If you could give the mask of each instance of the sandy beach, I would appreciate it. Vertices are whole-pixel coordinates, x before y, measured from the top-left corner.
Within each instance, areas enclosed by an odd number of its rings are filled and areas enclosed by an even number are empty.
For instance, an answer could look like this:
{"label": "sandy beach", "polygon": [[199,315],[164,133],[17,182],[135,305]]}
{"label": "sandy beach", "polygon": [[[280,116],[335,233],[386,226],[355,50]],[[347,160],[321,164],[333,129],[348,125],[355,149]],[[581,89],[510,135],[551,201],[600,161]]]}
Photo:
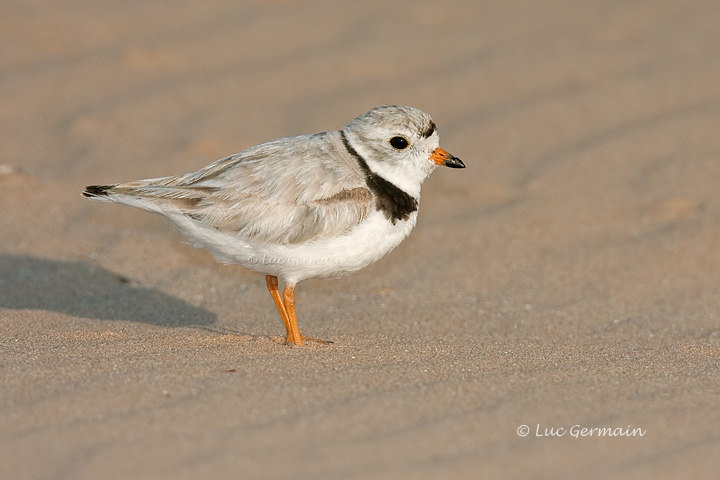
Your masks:
{"label": "sandy beach", "polygon": [[[703,1],[393,2],[271,1],[26,2],[7,0],[0,9],[0,479],[528,479],[711,479],[720,465],[720,3]],[[347,278],[303,281],[296,289],[299,322],[304,335],[335,341],[329,345],[284,346],[284,328],[261,275],[216,262],[209,253],[189,247],[168,221],[128,207],[91,202],[79,195],[85,186],[191,172],[227,155],[273,138],[338,129],[375,105],[410,104],[433,115],[444,148],[465,161],[465,170],[439,169],[424,183],[418,225],[408,239],[381,261]]]}

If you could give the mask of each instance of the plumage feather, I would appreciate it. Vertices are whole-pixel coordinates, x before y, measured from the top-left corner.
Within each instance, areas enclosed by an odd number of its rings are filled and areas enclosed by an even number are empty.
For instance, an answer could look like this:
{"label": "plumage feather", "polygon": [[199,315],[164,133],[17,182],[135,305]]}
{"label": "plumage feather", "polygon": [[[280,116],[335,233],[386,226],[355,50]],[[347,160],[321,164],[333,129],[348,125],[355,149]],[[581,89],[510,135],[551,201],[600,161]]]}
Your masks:
{"label": "plumage feather", "polygon": [[196,172],[182,175],[136,181],[101,187],[87,187],[85,195],[100,200],[127,204],[160,214],[179,213],[216,230],[251,241],[292,244],[333,237],[347,231],[367,217],[372,207],[373,196],[365,183],[363,172],[342,145],[339,132],[327,132],[320,134],[308,135],[268,142],[219,160]]}

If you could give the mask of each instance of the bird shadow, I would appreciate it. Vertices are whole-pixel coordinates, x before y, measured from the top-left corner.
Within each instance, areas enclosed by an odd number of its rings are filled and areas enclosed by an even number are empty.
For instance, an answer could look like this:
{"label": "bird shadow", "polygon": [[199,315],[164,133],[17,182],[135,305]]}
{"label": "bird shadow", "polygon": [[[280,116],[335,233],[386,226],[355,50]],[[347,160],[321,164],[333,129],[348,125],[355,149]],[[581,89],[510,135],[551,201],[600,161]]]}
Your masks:
{"label": "bird shadow", "polygon": [[192,326],[206,326],[214,324],[217,318],[214,313],[153,289],[134,286],[130,280],[100,267],[79,261],[65,261],[45,259],[35,257],[0,254],[0,308],[45,310],[80,317],[101,320],[123,320],[169,327]]}

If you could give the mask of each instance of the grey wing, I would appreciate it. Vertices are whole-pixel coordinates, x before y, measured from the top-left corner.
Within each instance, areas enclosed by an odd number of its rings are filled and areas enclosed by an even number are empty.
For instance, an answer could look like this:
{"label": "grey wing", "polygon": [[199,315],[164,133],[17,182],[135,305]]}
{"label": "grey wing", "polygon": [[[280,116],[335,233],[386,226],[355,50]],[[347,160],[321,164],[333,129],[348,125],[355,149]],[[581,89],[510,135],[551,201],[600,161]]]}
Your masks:
{"label": "grey wing", "polygon": [[363,173],[344,150],[334,132],[276,140],[219,160],[197,172],[185,175],[118,184],[111,187],[108,200],[129,204],[160,213],[179,213],[212,228],[253,241],[292,244],[332,237],[347,231],[365,219],[372,208],[373,196],[366,186]]}

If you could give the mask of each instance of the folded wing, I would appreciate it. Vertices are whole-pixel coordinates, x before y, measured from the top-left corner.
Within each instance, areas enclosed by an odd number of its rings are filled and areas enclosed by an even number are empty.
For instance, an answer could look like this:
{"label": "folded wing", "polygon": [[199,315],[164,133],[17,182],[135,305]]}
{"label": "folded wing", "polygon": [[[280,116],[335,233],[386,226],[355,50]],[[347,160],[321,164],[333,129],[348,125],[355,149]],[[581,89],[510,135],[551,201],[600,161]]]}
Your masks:
{"label": "folded wing", "polygon": [[346,232],[366,218],[372,208],[373,196],[366,186],[363,173],[342,147],[336,131],[272,141],[219,160],[196,172],[184,175],[145,180],[112,185],[88,187],[84,194],[95,199],[131,205],[170,217],[180,214],[207,227],[252,241],[288,244],[302,243],[332,237]]}

